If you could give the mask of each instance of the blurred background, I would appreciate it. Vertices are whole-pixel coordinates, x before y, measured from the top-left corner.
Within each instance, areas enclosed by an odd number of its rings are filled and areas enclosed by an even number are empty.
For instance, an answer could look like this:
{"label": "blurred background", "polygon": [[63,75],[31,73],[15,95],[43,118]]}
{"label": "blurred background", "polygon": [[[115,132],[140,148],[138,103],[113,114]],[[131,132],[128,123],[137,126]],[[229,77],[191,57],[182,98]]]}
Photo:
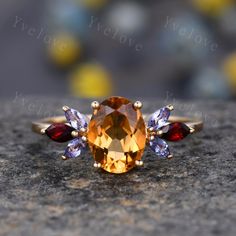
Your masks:
{"label": "blurred background", "polygon": [[137,1],[103,0],[9,0],[0,2],[0,74],[1,78],[0,93],[0,98],[15,97],[16,93],[25,95],[66,96],[70,95],[80,98],[98,98],[114,95],[145,98],[149,97],[162,98],[169,96],[174,98],[203,99],[216,99],[227,100],[236,98],[236,0],[135,0]]}

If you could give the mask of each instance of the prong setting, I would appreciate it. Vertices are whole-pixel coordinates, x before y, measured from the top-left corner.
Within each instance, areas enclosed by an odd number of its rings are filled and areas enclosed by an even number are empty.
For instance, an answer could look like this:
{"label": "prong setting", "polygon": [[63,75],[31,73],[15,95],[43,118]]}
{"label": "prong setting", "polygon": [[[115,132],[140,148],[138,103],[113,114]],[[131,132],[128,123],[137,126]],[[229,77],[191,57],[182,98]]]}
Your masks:
{"label": "prong setting", "polygon": [[152,127],[148,127],[147,130],[149,133],[153,132],[154,130],[154,128]]}
{"label": "prong setting", "polygon": [[150,141],[153,141],[155,138],[154,134],[153,136],[152,134],[149,138]]}
{"label": "prong setting", "polygon": [[172,159],[173,157],[173,155],[171,154],[170,155],[169,154],[167,158],[169,159]]}
{"label": "prong setting", "polygon": [[142,102],[138,101],[137,100],[134,104],[134,108],[137,109],[141,109],[143,105]]}
{"label": "prong setting", "polygon": [[174,110],[174,106],[171,104],[170,104],[166,106],[170,111]]}
{"label": "prong setting", "polygon": [[95,162],[94,165],[95,168],[101,168],[101,163]]}
{"label": "prong setting", "polygon": [[162,137],[163,131],[162,130],[158,130],[157,132],[156,130],[156,135],[160,137],[161,135]]}
{"label": "prong setting", "polygon": [[195,131],[195,129],[191,127],[188,128],[190,128],[190,132],[192,135]]}
{"label": "prong setting", "polygon": [[136,160],[135,162],[136,166],[143,166],[144,164],[144,162],[140,160]]}
{"label": "prong setting", "polygon": [[46,132],[46,129],[44,128],[40,130],[40,132],[43,136]]}
{"label": "prong setting", "polygon": [[67,106],[63,106],[62,109],[64,112],[68,111],[70,108]]}
{"label": "prong setting", "polygon": [[86,133],[87,129],[86,131],[86,128],[81,128],[80,131],[82,133]]}
{"label": "prong setting", "polygon": [[77,131],[72,131],[71,134],[73,138],[78,138],[79,136],[79,132]]}
{"label": "prong setting", "polygon": [[100,105],[98,101],[93,101],[91,104],[92,109],[94,110],[99,109]]}
{"label": "prong setting", "polygon": [[63,159],[61,160],[67,160],[68,158],[67,157],[63,155],[61,158]]}
{"label": "prong setting", "polygon": [[81,137],[82,141],[87,142],[87,137],[85,136],[83,136]]}

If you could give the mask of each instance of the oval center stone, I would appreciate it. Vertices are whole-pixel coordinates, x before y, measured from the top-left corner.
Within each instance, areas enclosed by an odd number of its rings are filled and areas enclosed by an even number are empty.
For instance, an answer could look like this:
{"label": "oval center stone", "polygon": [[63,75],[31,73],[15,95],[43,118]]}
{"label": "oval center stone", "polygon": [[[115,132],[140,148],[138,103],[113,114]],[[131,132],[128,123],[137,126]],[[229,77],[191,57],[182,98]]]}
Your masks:
{"label": "oval center stone", "polygon": [[140,110],[135,110],[131,101],[125,98],[119,97],[111,97],[101,103],[99,109],[95,110],[88,127],[88,142],[96,162],[101,163],[101,167],[105,170],[111,173],[124,173],[135,167],[135,161],[141,159],[146,143],[146,126]]}

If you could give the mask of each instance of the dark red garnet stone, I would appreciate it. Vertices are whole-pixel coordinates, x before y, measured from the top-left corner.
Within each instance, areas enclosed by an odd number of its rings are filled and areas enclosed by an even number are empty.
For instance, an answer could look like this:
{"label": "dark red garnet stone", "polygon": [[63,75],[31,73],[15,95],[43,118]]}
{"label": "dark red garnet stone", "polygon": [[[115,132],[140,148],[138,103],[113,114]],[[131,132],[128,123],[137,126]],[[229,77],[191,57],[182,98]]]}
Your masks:
{"label": "dark red garnet stone", "polygon": [[65,124],[61,123],[55,123],[48,127],[46,131],[45,132],[48,137],[54,141],[62,143],[62,142],[66,142],[72,140],[73,138],[71,134],[71,132],[75,130],[75,129]]}
{"label": "dark red garnet stone", "polygon": [[172,141],[174,142],[179,141],[183,139],[188,135],[190,134],[190,128],[186,125],[183,123],[179,122],[175,122],[170,124],[163,129],[163,133],[164,131],[162,138],[168,141]]}

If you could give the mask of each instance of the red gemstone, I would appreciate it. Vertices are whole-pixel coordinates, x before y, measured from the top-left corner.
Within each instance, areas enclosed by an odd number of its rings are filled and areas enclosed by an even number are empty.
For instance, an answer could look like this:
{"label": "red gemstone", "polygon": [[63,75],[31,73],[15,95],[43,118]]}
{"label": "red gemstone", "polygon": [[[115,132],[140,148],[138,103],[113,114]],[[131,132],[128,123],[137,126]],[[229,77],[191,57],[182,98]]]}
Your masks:
{"label": "red gemstone", "polygon": [[163,129],[163,133],[164,131],[162,138],[169,141],[173,141],[174,142],[179,141],[183,139],[189,134],[190,134],[190,128],[186,125],[183,123],[179,122],[175,122],[170,124]]}
{"label": "red gemstone", "polygon": [[54,141],[59,142],[66,142],[72,140],[73,138],[71,134],[71,132],[75,130],[75,129],[65,124],[61,123],[55,123],[48,127],[46,131],[45,131],[48,137]]}

